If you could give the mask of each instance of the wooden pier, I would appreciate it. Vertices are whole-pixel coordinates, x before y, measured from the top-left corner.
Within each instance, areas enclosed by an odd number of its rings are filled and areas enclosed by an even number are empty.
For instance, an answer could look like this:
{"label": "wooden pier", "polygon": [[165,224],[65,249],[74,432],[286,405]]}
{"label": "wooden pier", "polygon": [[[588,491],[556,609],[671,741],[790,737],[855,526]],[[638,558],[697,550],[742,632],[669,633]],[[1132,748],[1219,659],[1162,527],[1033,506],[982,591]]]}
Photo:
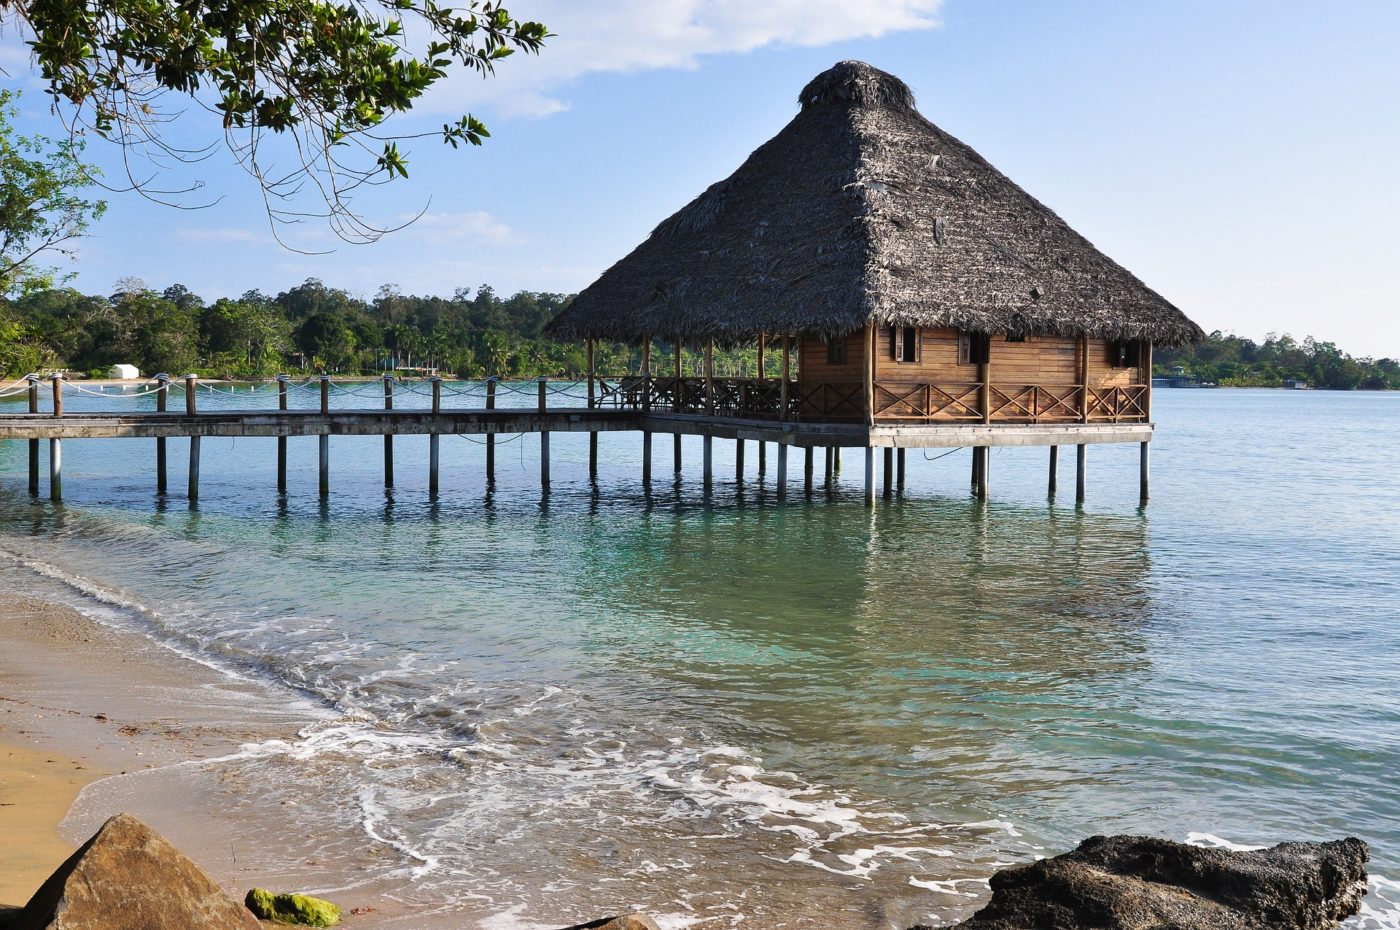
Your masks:
{"label": "wooden pier", "polygon": [[186,495],[198,500],[202,438],[265,438],[277,440],[276,488],[282,493],[287,489],[287,438],[317,436],[319,491],[325,497],[331,489],[330,438],[334,436],[382,436],[384,440],[384,483],[394,486],[395,435],[428,435],[430,439],[427,467],[429,494],[438,494],[441,435],[486,437],[486,481],[495,481],[494,442],[499,435],[540,434],[540,484],[547,492],[550,482],[550,434],[585,433],[589,436],[589,475],[597,478],[597,435],[603,432],[637,432],[642,442],[642,481],[652,479],[653,460],[649,452],[655,433],[674,436],[673,470],[682,471],[681,436],[703,438],[702,470],[705,493],[710,493],[714,478],[713,441],[735,441],[736,472],[742,481],[746,443],[756,442],[760,471],[767,471],[769,442],[775,445],[777,496],[787,497],[790,448],[803,449],[802,481],[809,492],[813,484],[815,450],[824,449],[828,479],[839,473],[841,449],[863,449],[865,502],[872,507],[877,497],[876,451],[883,454],[882,493],[887,500],[905,488],[905,449],[972,449],[972,491],[983,501],[989,497],[990,446],[1042,446],[1050,449],[1049,494],[1054,498],[1059,446],[1070,445],[1077,449],[1076,501],[1084,501],[1085,449],[1090,444],[1140,442],[1142,500],[1148,494],[1148,446],[1154,429],[1150,422],[943,423],[878,421],[874,424],[766,416],[735,409],[715,414],[653,409],[650,403],[602,405],[597,391],[589,389],[585,406],[550,406],[551,384],[538,380],[533,407],[503,408],[496,406],[498,381],[485,383],[485,406],[457,409],[443,407],[440,380],[430,381],[432,405],[424,409],[394,408],[394,379],[385,377],[382,408],[331,409],[329,379],[320,379],[318,406],[299,409],[289,405],[288,378],[278,379],[278,409],[199,410],[200,382],[192,376],[183,379],[184,404],[168,410],[167,395],[173,383],[162,375],[156,382],[156,410],[146,412],[64,411],[62,380],[50,379],[51,409],[41,411],[39,380],[30,378],[27,412],[0,415],[0,440],[26,440],[29,444],[28,492],[40,495],[39,441],[49,442],[49,497],[62,499],[62,444],[64,440],[107,439],[155,440],[155,485],[158,494],[168,494],[166,439],[189,438]]}

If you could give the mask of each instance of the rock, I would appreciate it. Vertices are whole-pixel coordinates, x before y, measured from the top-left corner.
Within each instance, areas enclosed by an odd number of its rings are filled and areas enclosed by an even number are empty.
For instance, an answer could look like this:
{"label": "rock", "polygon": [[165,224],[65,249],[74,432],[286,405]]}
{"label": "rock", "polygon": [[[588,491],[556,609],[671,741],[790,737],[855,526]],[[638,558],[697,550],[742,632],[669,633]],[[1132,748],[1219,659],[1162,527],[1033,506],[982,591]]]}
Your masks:
{"label": "rock", "polygon": [[300,894],[275,893],[262,889],[254,888],[249,891],[245,899],[245,906],[258,918],[279,923],[305,925],[317,927],[330,927],[340,923],[341,911],[336,905],[322,899]]}
{"label": "rock", "polygon": [[1150,837],[1090,837],[1071,853],[998,872],[991,878],[992,897],[988,905],[958,927],[971,930],[1323,930],[1358,912],[1366,887],[1367,845],[1355,838],[1323,843],[1284,843],[1266,850],[1240,852],[1193,846]]}
{"label": "rock", "polygon": [[119,814],[111,818],[43,884],[12,924],[15,930],[179,930],[256,930],[258,923],[184,855],[134,816]]}
{"label": "rock", "polygon": [[604,918],[566,928],[563,930],[659,930],[658,926],[654,920],[645,914],[637,913]]}

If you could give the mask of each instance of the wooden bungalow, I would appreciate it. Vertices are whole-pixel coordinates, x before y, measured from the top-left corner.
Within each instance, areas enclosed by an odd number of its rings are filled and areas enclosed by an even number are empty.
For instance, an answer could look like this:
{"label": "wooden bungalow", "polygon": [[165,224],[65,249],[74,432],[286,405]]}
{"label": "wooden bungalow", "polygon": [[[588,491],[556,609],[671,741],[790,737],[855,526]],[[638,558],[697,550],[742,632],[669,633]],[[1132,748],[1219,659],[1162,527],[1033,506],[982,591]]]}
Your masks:
{"label": "wooden bungalow", "polygon": [[[659,225],[649,238],[580,293],[548,328],[559,338],[641,343],[644,370],[634,378],[599,384],[598,402],[693,418],[779,422],[772,436],[780,445],[865,447],[869,479],[873,447],[972,446],[982,494],[986,493],[987,445],[1078,445],[1082,495],[1083,447],[1090,442],[1142,442],[1143,496],[1151,425],[1151,358],[1154,344],[1175,345],[1203,339],[1202,329],[965,145],[919,115],[907,84],[869,65],[848,60],[819,75],[800,92],[800,113],[738,169]],[[755,344],[783,360],[777,377],[718,379],[709,363],[714,345]],[[651,346],[656,340],[706,349],[704,377],[651,369]]]}

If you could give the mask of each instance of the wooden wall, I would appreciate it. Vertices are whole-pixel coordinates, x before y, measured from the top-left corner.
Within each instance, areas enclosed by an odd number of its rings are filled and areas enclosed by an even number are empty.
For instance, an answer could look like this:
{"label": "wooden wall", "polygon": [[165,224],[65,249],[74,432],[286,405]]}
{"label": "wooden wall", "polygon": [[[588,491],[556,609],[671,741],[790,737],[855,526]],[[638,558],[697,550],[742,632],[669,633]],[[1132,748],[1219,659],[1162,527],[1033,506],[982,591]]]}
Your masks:
{"label": "wooden wall", "polygon": [[804,383],[837,382],[863,382],[864,332],[858,331],[846,336],[847,353],[845,365],[834,365],[828,362],[828,346],[826,341],[817,336],[804,334],[801,338],[798,361],[798,379]]}

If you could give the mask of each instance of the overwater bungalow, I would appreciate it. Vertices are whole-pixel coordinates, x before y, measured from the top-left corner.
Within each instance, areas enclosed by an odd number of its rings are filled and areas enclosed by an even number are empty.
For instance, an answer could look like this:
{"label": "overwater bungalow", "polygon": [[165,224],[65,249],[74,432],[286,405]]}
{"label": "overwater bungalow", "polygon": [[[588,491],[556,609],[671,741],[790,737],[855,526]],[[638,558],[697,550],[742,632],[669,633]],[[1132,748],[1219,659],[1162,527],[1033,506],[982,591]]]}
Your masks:
{"label": "overwater bungalow", "polygon": [[[864,447],[869,490],[874,447],[974,446],[974,482],[985,495],[988,445],[1078,446],[1081,495],[1085,443],[1141,442],[1144,496],[1151,425],[1152,346],[1201,341],[1202,329],[963,143],[923,118],[904,82],[863,62],[844,61],[817,76],[800,92],[800,113],[735,171],[658,225],[647,239],[577,296],[548,328],[554,336],[588,341],[619,341],[642,346],[643,371],[633,378],[598,383],[598,403],[674,414],[678,433],[695,418],[780,422],[783,428],[750,433],[785,445]],[[760,357],[782,354],[781,375],[750,378],[716,378],[710,361],[714,345],[758,345]],[[653,342],[705,350],[704,377],[651,369]]]}

